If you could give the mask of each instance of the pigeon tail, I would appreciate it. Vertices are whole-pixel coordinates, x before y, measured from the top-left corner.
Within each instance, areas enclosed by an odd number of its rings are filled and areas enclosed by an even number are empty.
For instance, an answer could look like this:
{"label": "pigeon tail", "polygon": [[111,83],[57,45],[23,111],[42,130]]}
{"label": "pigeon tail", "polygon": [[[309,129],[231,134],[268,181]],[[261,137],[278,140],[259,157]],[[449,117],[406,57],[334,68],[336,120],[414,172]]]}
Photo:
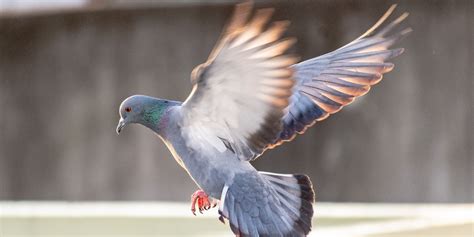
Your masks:
{"label": "pigeon tail", "polygon": [[244,237],[247,236],[252,237],[257,236],[261,237],[272,236],[306,236],[311,230],[311,222],[313,214],[314,193],[310,179],[305,175],[278,174],[265,172],[249,172],[236,175],[231,186],[225,186],[221,196],[219,211],[221,215],[229,220],[232,231],[238,236]]}
{"label": "pigeon tail", "polygon": [[298,218],[294,224],[294,229],[302,231],[306,236],[311,230],[313,213],[313,205],[315,201],[315,195],[311,180],[307,175],[301,174],[280,174],[265,172],[258,172],[262,175],[272,184],[273,188],[277,191],[281,205],[289,212],[293,212],[294,207],[298,209]]}

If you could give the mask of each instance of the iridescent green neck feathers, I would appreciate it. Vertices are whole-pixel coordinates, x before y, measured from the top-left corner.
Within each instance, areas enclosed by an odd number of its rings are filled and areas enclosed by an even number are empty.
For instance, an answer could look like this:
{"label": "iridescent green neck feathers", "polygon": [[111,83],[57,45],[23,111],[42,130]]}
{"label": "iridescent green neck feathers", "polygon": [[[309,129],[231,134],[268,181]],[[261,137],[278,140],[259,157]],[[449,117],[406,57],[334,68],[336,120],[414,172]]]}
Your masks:
{"label": "iridescent green neck feathers", "polygon": [[136,123],[141,124],[151,129],[156,132],[159,132],[163,126],[166,126],[166,114],[170,107],[176,106],[180,105],[180,102],[159,99],[147,96],[139,95],[134,95],[124,100],[121,105],[119,111],[121,118],[119,125],[120,129],[116,130],[119,132],[126,125],[132,123]]}

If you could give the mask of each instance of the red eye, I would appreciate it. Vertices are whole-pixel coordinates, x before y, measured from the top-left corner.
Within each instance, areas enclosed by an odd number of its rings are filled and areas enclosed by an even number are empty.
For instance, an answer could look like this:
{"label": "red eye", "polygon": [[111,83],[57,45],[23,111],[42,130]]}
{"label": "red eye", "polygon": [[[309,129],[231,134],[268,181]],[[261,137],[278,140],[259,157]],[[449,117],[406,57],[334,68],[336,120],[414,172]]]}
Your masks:
{"label": "red eye", "polygon": [[131,108],[130,107],[126,107],[125,110],[127,112],[131,112]]}

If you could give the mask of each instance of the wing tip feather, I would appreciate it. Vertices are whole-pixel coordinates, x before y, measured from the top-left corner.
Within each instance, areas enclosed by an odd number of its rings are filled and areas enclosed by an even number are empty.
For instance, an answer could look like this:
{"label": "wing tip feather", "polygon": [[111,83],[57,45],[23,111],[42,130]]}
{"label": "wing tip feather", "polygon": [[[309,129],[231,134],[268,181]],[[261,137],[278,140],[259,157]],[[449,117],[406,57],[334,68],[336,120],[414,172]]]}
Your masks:
{"label": "wing tip feather", "polygon": [[392,4],[389,8],[379,19],[375,24],[364,33],[355,40],[355,41],[359,39],[363,38],[371,34],[376,30],[380,27],[379,26],[383,24],[393,12],[396,9],[397,5],[398,4]]}

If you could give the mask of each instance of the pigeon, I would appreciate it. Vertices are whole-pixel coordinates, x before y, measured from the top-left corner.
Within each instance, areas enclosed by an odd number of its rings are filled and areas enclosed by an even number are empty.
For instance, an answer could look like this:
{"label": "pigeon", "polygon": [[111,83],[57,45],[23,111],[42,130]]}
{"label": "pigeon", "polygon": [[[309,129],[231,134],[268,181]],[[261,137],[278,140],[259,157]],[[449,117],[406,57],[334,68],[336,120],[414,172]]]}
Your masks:
{"label": "pigeon", "polygon": [[218,205],[219,219],[223,222],[227,220],[233,233],[237,236],[306,236],[311,231],[315,194],[309,177],[302,174],[282,174],[258,171],[250,163],[265,152],[293,139],[315,123],[325,119],[367,92],[382,79],[383,74],[392,70],[395,65],[387,61],[403,53],[403,48],[389,48],[395,43],[411,32],[410,28],[394,32],[394,28],[407,17],[409,13],[404,13],[389,24],[384,22],[396,8],[394,4],[367,32],[348,44],[324,55],[299,62],[297,57],[287,51],[296,43],[294,38],[284,36],[289,25],[288,21],[271,21],[273,8],[254,10],[252,2],[245,2],[236,5],[233,16],[224,30],[206,62],[196,67],[191,74],[192,91],[184,102],[174,101],[141,95],[130,96],[121,103],[119,110],[120,118],[116,131],[120,133],[127,124],[137,123],[151,129],[166,145],[179,165],[186,170],[199,188],[192,196],[192,212],[207,210]]}

